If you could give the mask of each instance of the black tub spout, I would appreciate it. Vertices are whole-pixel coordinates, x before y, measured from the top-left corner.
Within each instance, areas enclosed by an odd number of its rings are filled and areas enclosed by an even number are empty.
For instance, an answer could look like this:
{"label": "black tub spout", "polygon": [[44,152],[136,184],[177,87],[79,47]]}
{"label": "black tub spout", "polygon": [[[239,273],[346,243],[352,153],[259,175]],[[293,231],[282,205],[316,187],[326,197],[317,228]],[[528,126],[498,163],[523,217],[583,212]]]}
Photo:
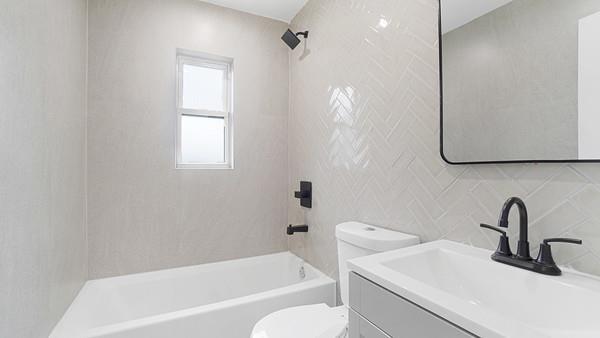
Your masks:
{"label": "black tub spout", "polygon": [[308,232],[308,226],[306,225],[299,225],[293,226],[290,224],[287,228],[287,234],[289,235],[293,235],[297,232]]}

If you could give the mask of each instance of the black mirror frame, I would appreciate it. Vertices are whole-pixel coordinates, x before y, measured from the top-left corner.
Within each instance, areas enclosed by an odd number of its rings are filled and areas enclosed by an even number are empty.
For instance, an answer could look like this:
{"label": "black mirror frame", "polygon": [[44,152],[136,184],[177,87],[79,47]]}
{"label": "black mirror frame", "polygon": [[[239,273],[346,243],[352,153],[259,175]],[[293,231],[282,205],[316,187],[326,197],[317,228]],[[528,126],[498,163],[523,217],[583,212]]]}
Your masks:
{"label": "black mirror frame", "polygon": [[442,62],[443,58],[442,37],[442,0],[438,0],[438,35],[439,57],[438,64],[439,62],[439,83],[440,105],[440,129],[439,133],[440,137],[440,156],[445,162],[451,165],[463,165],[486,164],[504,164],[527,163],[600,163],[600,159],[590,160],[592,159],[558,160],[519,160],[497,161],[483,161],[461,162],[454,162],[450,160],[445,156],[444,151],[443,133],[444,129],[443,120],[443,69]]}

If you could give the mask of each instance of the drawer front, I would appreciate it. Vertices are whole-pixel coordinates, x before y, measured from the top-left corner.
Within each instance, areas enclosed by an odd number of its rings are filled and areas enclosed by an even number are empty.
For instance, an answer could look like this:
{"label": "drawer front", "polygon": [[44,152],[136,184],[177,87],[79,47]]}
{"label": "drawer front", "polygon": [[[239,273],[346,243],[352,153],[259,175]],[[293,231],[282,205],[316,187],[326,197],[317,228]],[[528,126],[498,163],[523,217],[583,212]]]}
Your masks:
{"label": "drawer front", "polygon": [[366,279],[353,272],[350,275],[350,307],[355,311],[393,338],[437,338],[441,337],[448,338],[471,338],[475,336],[443,319]]}
{"label": "drawer front", "polygon": [[350,309],[349,312],[349,338],[392,338],[386,334],[354,311]]}

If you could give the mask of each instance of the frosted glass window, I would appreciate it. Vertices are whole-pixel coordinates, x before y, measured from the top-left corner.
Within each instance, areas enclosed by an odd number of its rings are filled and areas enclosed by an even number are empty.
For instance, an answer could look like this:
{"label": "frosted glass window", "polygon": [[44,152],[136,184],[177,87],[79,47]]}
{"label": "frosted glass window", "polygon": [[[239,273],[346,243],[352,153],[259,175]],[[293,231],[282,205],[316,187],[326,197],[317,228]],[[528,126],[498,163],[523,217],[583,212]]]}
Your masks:
{"label": "frosted glass window", "polygon": [[182,108],[187,109],[198,109],[216,111],[224,111],[225,91],[224,81],[225,79],[225,70],[221,69],[184,64],[183,69]]}
{"label": "frosted glass window", "polygon": [[225,122],[224,118],[182,115],[181,120],[181,157],[183,162],[188,163],[225,163],[225,139],[226,135]]}
{"label": "frosted glass window", "polygon": [[201,53],[178,50],[177,63],[177,156],[176,167],[182,169],[233,169],[233,146],[231,101],[232,97],[233,60],[223,57],[206,55]]}

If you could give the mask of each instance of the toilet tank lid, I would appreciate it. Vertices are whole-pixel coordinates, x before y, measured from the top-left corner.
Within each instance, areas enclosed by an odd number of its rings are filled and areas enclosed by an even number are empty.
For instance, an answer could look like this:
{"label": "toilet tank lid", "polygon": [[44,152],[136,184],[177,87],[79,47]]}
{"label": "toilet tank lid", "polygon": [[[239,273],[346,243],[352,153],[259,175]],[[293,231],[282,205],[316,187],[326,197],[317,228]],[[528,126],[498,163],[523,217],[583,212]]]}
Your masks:
{"label": "toilet tank lid", "polygon": [[415,245],[420,243],[419,237],[395,231],[385,229],[358,222],[346,222],[336,226],[336,238],[340,240],[359,247],[379,252],[387,251]]}

